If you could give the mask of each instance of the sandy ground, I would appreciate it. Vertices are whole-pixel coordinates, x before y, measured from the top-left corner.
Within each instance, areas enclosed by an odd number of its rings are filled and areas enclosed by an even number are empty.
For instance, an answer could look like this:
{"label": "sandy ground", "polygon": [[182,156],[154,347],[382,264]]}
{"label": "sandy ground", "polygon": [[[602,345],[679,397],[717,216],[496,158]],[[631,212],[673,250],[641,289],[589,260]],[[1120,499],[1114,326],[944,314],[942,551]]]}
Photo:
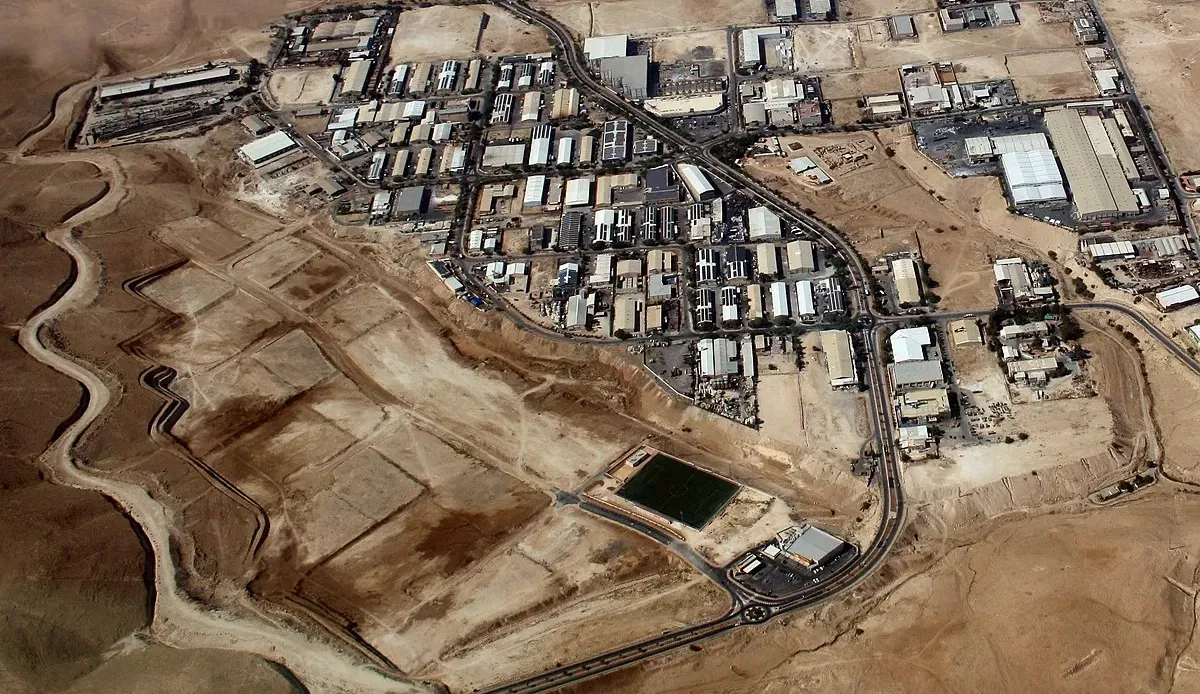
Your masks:
{"label": "sandy ground", "polygon": [[700,58],[708,60],[725,61],[728,56],[728,44],[726,31],[700,31],[690,33],[661,36],[653,40],[653,56],[656,61],[664,63],[680,62]]}
{"label": "sandy ground", "polygon": [[[942,458],[908,465],[906,478],[912,494],[918,499],[961,495],[1009,477],[1020,477],[1036,470],[1039,477],[1054,474],[1052,468],[1078,466],[1083,460],[1105,456],[1114,440],[1113,417],[1108,403],[1101,396],[1040,402],[1014,403],[1005,384],[1006,378],[996,361],[995,354],[978,344],[951,347],[951,359],[955,367],[959,386],[971,392],[976,405],[987,410],[992,403],[1008,407],[1012,413],[990,430],[1000,441],[968,444],[961,441],[944,440],[941,449]],[[1097,359],[1113,358],[1107,350],[1096,349]],[[1004,442],[1004,436],[1013,439],[1011,443]]]}
{"label": "sandy ground", "polygon": [[581,37],[628,33],[635,37],[666,35],[680,32],[723,28],[730,25],[753,25],[768,21],[766,4],[754,0],[736,0],[732,2],[716,2],[712,0],[618,0],[600,3],[580,2],[576,0],[537,0],[530,5],[550,13]]}
{"label": "sandy ground", "polygon": [[438,5],[404,12],[400,15],[390,49],[389,60],[391,65],[416,62],[475,56],[492,56],[544,52],[550,49],[548,41],[541,30],[491,6],[479,5],[456,6]]}
{"label": "sandy ground", "polygon": [[969,692],[1091,692],[1170,691],[1195,682],[1191,666],[1194,599],[1170,581],[1189,589],[1196,584],[1197,556],[1193,550],[1200,508],[1189,494],[1179,498],[1165,491],[1117,508],[1010,520],[982,536],[965,538],[944,526],[927,528],[931,537],[923,545],[935,559],[913,573],[910,567],[921,562],[922,553],[905,553],[892,559],[884,572],[901,572],[906,578],[891,581],[882,601],[827,611],[818,618],[792,617],[755,632],[741,632],[704,644],[704,655],[677,654],[574,688],[575,692],[777,692],[794,691]]}
{"label": "sandy ground", "polygon": [[1139,94],[1163,140],[1172,161],[1180,172],[1200,169],[1200,154],[1193,145],[1200,132],[1200,115],[1194,107],[1194,95],[1200,87],[1196,64],[1200,41],[1200,7],[1190,3],[1137,0],[1130,2],[1113,2],[1107,0],[1099,3],[1103,17],[1133,77]]}
{"label": "sandy ground", "polygon": [[271,74],[268,83],[268,89],[271,96],[278,105],[285,108],[298,105],[321,104],[328,103],[333,94],[334,84],[334,77],[339,71],[339,65],[325,67],[289,69],[279,70]]}
{"label": "sandy ground", "polygon": [[889,16],[894,14],[911,13],[934,9],[936,5],[935,0],[847,0],[838,6],[840,17],[846,19],[864,19]]}
{"label": "sandy ground", "polygon": [[[1011,26],[946,34],[942,32],[936,13],[923,13],[913,17],[917,28],[917,40],[891,41],[886,21],[828,25],[813,24],[796,27],[793,32],[796,68],[800,73],[813,74],[851,70],[891,68],[934,61],[954,61],[983,56],[1007,56],[1009,60],[1016,60],[1030,54],[1046,59],[1045,51],[1055,49],[1078,55],[1070,24],[1030,21]],[[1036,16],[1035,6],[1027,6]]]}

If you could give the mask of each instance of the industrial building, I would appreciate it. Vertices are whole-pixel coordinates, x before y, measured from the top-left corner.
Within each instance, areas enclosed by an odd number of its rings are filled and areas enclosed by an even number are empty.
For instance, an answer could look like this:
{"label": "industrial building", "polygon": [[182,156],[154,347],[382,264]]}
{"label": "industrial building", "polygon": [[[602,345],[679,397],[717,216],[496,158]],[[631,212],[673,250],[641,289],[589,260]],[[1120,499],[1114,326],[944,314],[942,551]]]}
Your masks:
{"label": "industrial building", "polygon": [[950,413],[950,406],[948,389],[943,388],[930,388],[907,391],[896,396],[897,415],[902,422],[926,423],[936,421]]}
{"label": "industrial building", "polygon": [[977,344],[982,345],[984,341],[980,327],[974,320],[968,319],[959,319],[961,320],[951,321],[947,324],[948,331],[955,346],[960,346],[970,344]]}
{"label": "industrial building", "polygon": [[1009,374],[1015,382],[1026,384],[1045,383],[1052,377],[1061,373],[1061,365],[1055,356],[1048,356],[1038,358],[1017,360],[1005,363]]}
{"label": "industrial building", "polygon": [[790,319],[791,315],[789,301],[788,285],[782,281],[775,281],[770,286],[770,291],[772,307],[772,318],[777,322],[781,322],[780,319]]}
{"label": "industrial building", "polygon": [[716,281],[720,279],[720,250],[711,247],[699,248],[696,257],[696,278],[698,283],[706,283]]}
{"label": "industrial building", "polygon": [[633,296],[621,296],[616,298],[613,305],[613,319],[612,326],[613,334],[624,333],[631,335],[642,332],[642,327],[640,319],[643,307],[641,299]]}
{"label": "industrial building", "polygon": [[712,338],[700,340],[697,347],[699,357],[698,361],[700,376],[704,378],[720,378],[739,374],[739,351],[738,344],[733,340],[726,338]]}
{"label": "industrial building", "polygon": [[1094,20],[1089,17],[1077,17],[1072,20],[1072,27],[1078,42],[1082,44],[1087,44],[1099,42],[1100,38],[1099,32]]}
{"label": "industrial building", "polygon": [[1001,155],[1000,160],[1005,182],[1013,203],[1019,207],[1067,202],[1067,195],[1060,172],[1053,153],[1048,150],[1033,150],[1009,152]]}
{"label": "industrial building", "polygon": [[715,323],[716,297],[715,292],[710,289],[699,289],[694,307],[696,315],[695,325],[700,325],[711,324]]}
{"label": "industrial building", "polygon": [[809,280],[801,280],[796,283],[796,291],[797,297],[796,312],[797,316],[801,321],[808,322],[815,322],[817,315],[813,286],[813,282]]}
{"label": "industrial building", "polygon": [[705,174],[698,166],[687,163],[678,163],[676,167],[680,177],[693,200],[698,202],[711,200],[720,196]]}
{"label": "industrial building", "polygon": [[532,91],[525,94],[520,117],[520,122],[524,123],[531,122],[537,122],[540,118],[542,94],[537,91]]}
{"label": "industrial building", "polygon": [[756,248],[756,259],[757,275],[761,278],[769,278],[774,279],[779,275],[778,254],[777,247],[771,243],[759,243]]}
{"label": "industrial building", "polygon": [[746,69],[756,69],[764,63],[763,52],[763,40],[767,38],[782,37],[786,35],[781,27],[760,27],[741,30],[740,36],[738,63],[738,67]]}
{"label": "industrial building", "polygon": [[583,225],[583,213],[579,212],[567,212],[562,215],[557,241],[557,246],[563,250],[573,250],[579,247],[581,242]]}
{"label": "industrial building", "polygon": [[749,279],[750,275],[750,255],[747,249],[735,246],[728,249],[725,255],[725,278],[732,281]]}
{"label": "industrial building", "polygon": [[837,388],[854,387],[858,385],[858,379],[853,345],[849,333],[843,330],[828,330],[820,332],[820,341],[822,350],[824,354],[830,381],[832,387]]}
{"label": "industrial building", "polygon": [[913,306],[921,304],[922,300],[921,288],[915,261],[910,258],[899,258],[891,261],[891,269],[896,289],[897,299],[900,304]]}
{"label": "industrial building", "polygon": [[578,88],[568,87],[557,90],[554,94],[553,100],[551,108],[550,119],[555,120],[573,117],[579,115],[580,99]]}
{"label": "industrial building", "polygon": [[602,133],[601,156],[601,162],[612,162],[623,161],[629,157],[629,122],[625,120],[613,120],[605,122]]}
{"label": "industrial building", "polygon": [[350,63],[343,73],[340,94],[347,96],[362,96],[367,90],[367,81],[373,65],[373,60],[365,59]]}
{"label": "industrial building", "polygon": [[842,551],[846,545],[842,540],[808,524],[791,528],[777,535],[774,544],[782,550],[779,555],[808,569],[812,569],[823,565]]}
{"label": "industrial building", "polygon": [[533,130],[529,153],[527,160],[528,166],[543,166],[548,165],[553,135],[553,127],[546,124],[538,126]]}
{"label": "industrial building", "polygon": [[400,217],[409,217],[421,214],[425,211],[428,197],[428,192],[425,186],[412,186],[401,189],[395,196],[392,207],[393,215]]}
{"label": "industrial building", "polygon": [[729,285],[721,288],[721,293],[722,321],[727,323],[732,322],[740,321],[740,289],[736,286]]}
{"label": "industrial building", "polygon": [[888,18],[889,32],[893,40],[900,40],[916,38],[917,34],[913,19],[911,15],[896,15]]}
{"label": "industrial building", "polygon": [[787,255],[788,272],[815,272],[817,268],[816,251],[815,242],[800,239],[789,241],[786,247]]}
{"label": "industrial building", "polygon": [[1139,207],[1130,187],[1109,131],[1098,117],[1090,117],[1086,123],[1079,111],[1071,108],[1052,108],[1045,111],[1045,124],[1067,180],[1077,217],[1082,220],[1098,219],[1139,213]]}
{"label": "industrial building", "polygon": [[584,53],[589,61],[597,61],[607,58],[624,56],[628,55],[629,35],[611,35],[613,36],[587,37],[584,42]]}
{"label": "industrial building", "polygon": [[297,149],[298,145],[290,135],[282,131],[278,131],[252,141],[239,148],[238,152],[242,158],[255,167],[259,167],[284,154]]}
{"label": "industrial building", "polygon": [[750,240],[755,241],[781,238],[782,234],[780,217],[764,206],[758,206],[748,210],[747,217]]}
{"label": "industrial building", "polygon": [[1050,281],[1036,282],[1028,264],[1022,258],[1008,258],[995,261],[993,265],[996,287],[1002,302],[1018,303],[1054,298],[1055,292]]}
{"label": "industrial building", "polygon": [[542,206],[545,200],[546,188],[546,175],[532,175],[527,178],[523,196],[523,207],[537,207]]}
{"label": "industrial building", "polygon": [[944,383],[944,374],[941,360],[918,360],[890,364],[888,368],[892,380],[893,388],[898,391],[907,388],[928,388]]}
{"label": "industrial building", "polygon": [[525,143],[516,143],[490,144],[485,146],[480,166],[484,168],[497,168],[521,166],[525,161]]}
{"label": "industrial building", "polygon": [[573,295],[568,299],[567,304],[566,318],[564,324],[567,329],[586,329],[588,322],[588,308],[586,296],[582,293]]}
{"label": "industrial building", "polygon": [[1157,292],[1154,296],[1156,302],[1162,310],[1169,311],[1184,307],[1200,301],[1200,295],[1194,285],[1188,284]]}
{"label": "industrial building", "polygon": [[681,195],[680,185],[677,175],[670,165],[662,165],[648,170],[646,175],[645,198],[647,202],[662,203],[674,203],[679,202]]}
{"label": "industrial building", "polygon": [[564,201],[564,205],[568,207],[586,206],[590,206],[592,201],[592,178],[580,178],[568,179]]}
{"label": "industrial building", "polygon": [[897,363],[916,361],[922,361],[926,360],[925,348],[933,344],[932,336],[928,327],[924,326],[899,329],[890,336],[889,341],[892,353],[892,362]]}
{"label": "industrial building", "polygon": [[632,101],[641,102],[650,96],[650,89],[649,78],[650,70],[649,55],[623,55],[603,58],[599,62],[599,72],[602,81],[619,94]]}

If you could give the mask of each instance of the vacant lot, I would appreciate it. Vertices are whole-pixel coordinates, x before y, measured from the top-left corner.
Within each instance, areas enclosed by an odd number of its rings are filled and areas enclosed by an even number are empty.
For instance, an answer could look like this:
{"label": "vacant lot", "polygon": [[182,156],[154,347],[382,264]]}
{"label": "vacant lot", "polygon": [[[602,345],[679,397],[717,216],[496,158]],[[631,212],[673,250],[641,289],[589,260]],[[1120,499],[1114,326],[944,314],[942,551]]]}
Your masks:
{"label": "vacant lot", "polygon": [[476,56],[491,56],[543,52],[551,47],[541,30],[493,6],[483,5],[458,6],[442,5],[401,12],[390,48],[389,58],[391,65]]}
{"label": "vacant lot", "polygon": [[669,35],[656,38],[653,42],[654,59],[659,62],[668,63],[692,60],[710,60],[725,61],[728,55],[728,43],[726,31],[699,31],[690,33]]}
{"label": "vacant lot", "polygon": [[890,40],[886,21],[877,21],[832,25],[811,24],[794,27],[795,64],[798,72],[821,75],[824,94],[832,100],[857,98],[863,95],[896,90],[899,85],[895,70],[904,65],[953,60],[962,82],[1007,78],[1013,79],[1022,98],[1029,100],[1095,95],[1095,87],[1067,23],[1043,23],[1036,21],[1037,7],[1029,4],[1023,12],[1031,17],[1018,25],[943,34],[936,13],[923,13],[913,17],[918,31],[918,39],[897,41]]}
{"label": "vacant lot", "polygon": [[291,106],[327,103],[332,96],[334,87],[334,78],[340,69],[338,65],[334,66],[278,70],[271,74],[268,84],[269,93],[279,105],[286,108]]}

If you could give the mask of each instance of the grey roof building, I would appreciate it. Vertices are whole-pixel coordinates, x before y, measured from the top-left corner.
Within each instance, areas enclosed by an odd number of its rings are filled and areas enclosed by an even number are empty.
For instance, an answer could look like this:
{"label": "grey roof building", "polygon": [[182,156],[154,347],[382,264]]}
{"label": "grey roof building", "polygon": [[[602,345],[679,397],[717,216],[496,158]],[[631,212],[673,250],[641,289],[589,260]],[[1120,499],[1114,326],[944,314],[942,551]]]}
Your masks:
{"label": "grey roof building", "polygon": [[649,56],[644,55],[608,57],[601,59],[599,67],[601,79],[609,86],[627,98],[634,101],[640,101],[649,97]]}
{"label": "grey roof building", "polygon": [[909,361],[889,365],[894,387],[898,388],[918,386],[930,386],[944,382],[942,363],[936,360],[925,360],[923,361]]}
{"label": "grey roof building", "polygon": [[420,214],[425,211],[427,196],[427,189],[423,186],[412,186],[401,189],[394,199],[393,208],[394,215],[415,215]]}

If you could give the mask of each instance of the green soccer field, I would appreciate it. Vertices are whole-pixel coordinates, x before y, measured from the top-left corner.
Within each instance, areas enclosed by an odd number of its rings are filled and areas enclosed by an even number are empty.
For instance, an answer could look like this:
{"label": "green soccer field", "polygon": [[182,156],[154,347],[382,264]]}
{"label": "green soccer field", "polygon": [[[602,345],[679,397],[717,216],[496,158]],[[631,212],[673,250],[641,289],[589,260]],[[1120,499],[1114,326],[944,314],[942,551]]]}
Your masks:
{"label": "green soccer field", "polygon": [[703,528],[738,491],[738,486],[669,456],[658,454],[646,463],[618,492],[620,496],[697,529]]}

